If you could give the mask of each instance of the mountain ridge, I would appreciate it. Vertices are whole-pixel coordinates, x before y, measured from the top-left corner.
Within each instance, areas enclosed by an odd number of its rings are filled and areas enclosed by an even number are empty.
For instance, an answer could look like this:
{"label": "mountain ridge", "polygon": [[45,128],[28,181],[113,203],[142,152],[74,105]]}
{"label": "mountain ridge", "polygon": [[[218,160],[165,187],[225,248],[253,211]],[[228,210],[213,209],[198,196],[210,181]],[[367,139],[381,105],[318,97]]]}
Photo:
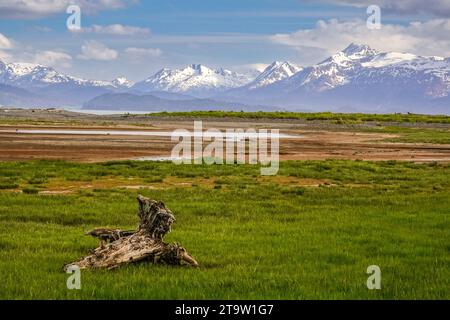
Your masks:
{"label": "mountain ridge", "polygon": [[246,104],[214,100],[206,98],[197,98],[172,100],[152,94],[148,94],[138,95],[130,93],[109,93],[97,97],[87,102],[83,105],[83,110],[98,110],[149,111],[162,111],[160,110],[171,111],[200,110],[249,111],[265,111],[274,110],[279,111],[282,110],[274,107],[244,105]]}
{"label": "mountain ridge", "polygon": [[343,50],[315,65],[304,68],[292,76],[270,84],[261,88],[247,88],[236,96],[232,90],[220,98],[249,103],[263,102],[282,106],[290,110],[333,111],[343,112],[347,111],[378,112],[418,112],[449,113],[450,75],[450,59],[439,57],[427,57],[395,52],[382,53],[372,49],[366,45],[351,44]]}
{"label": "mountain ridge", "polygon": [[[121,93],[130,93],[129,100],[142,101],[141,95],[153,95],[157,98],[171,101],[172,105],[179,106],[179,101],[186,101],[208,99],[221,105],[230,103],[242,106],[272,106],[293,111],[332,111],[445,113],[450,115],[450,58],[431,56],[420,56],[409,53],[389,52],[380,52],[366,45],[353,43],[342,50],[314,65],[301,67],[286,61],[275,61],[256,76],[221,68],[214,69],[200,64],[194,64],[178,69],[164,68],[142,81],[132,83],[123,76],[111,81],[87,80],[60,73],[53,68],[40,65],[0,62],[0,83],[4,86],[0,92],[0,100],[26,106],[41,106],[87,105],[96,97]],[[23,89],[23,102],[13,87]],[[113,109],[118,107],[113,100],[109,100]]]}
{"label": "mountain ridge", "polygon": [[183,93],[196,96],[201,98],[210,96],[231,88],[242,86],[252,80],[244,74],[231,71],[223,68],[215,69],[210,68],[201,64],[194,64],[178,69],[174,69],[164,68],[160,70],[153,75],[144,80],[137,83],[132,87],[133,90],[140,91],[144,93],[148,93],[154,91],[166,91],[176,93]]}

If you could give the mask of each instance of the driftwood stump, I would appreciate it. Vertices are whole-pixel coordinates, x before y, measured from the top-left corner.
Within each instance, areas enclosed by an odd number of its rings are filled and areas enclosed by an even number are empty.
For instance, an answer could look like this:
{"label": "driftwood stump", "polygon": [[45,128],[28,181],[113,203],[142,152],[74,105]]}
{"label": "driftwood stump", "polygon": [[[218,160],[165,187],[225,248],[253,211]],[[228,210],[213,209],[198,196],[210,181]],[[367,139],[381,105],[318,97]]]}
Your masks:
{"label": "driftwood stump", "polygon": [[80,260],[64,266],[65,271],[71,266],[77,265],[80,269],[99,268],[113,269],[125,264],[142,262],[161,263],[176,265],[187,264],[198,268],[198,263],[193,257],[188,254],[184,248],[177,244],[167,244],[163,242],[163,238],[166,233],[170,232],[172,223],[176,220],[171,211],[162,202],[154,200],[138,195],[140,224],[137,231],[124,231],[116,229],[96,229],[86,233],[101,240],[101,245],[90,254]]}

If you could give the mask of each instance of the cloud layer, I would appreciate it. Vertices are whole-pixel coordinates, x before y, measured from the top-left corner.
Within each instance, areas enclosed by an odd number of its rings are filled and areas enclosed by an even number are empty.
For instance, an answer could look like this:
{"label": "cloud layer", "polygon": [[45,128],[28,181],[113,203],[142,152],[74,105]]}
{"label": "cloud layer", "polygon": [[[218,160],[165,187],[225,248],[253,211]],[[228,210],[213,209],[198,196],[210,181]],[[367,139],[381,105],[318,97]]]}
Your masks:
{"label": "cloud layer", "polygon": [[8,49],[12,48],[12,44],[10,40],[7,37],[0,33],[0,49]]}
{"label": "cloud layer", "polygon": [[47,51],[39,51],[35,53],[26,55],[25,59],[29,62],[46,66],[59,67],[67,68],[71,67],[72,57],[68,54],[64,52],[60,51],[45,50]]}
{"label": "cloud layer", "polygon": [[[439,17],[450,17],[450,0],[375,0],[323,0],[322,2],[359,7],[367,7],[371,5],[377,5],[390,12],[415,15],[424,14],[430,14]],[[307,0],[306,2],[312,2],[311,0]]]}
{"label": "cloud layer", "polygon": [[99,34],[114,35],[126,36],[137,35],[145,35],[150,34],[150,29],[132,26],[128,26],[119,24],[112,24],[110,25],[104,25],[106,26],[98,25],[93,25],[90,27],[83,28],[80,30],[75,30],[72,32],[91,33]]}
{"label": "cloud layer", "polygon": [[147,58],[154,58],[158,57],[162,55],[162,50],[158,48],[143,48],[129,47],[131,48],[126,48],[124,52],[127,57],[133,60],[141,60]]}
{"label": "cloud layer", "polygon": [[2,0],[0,3],[0,18],[19,19],[35,19],[54,14],[65,12],[68,6],[72,4],[79,5],[84,13],[90,13],[102,10],[108,10],[122,8],[126,6],[137,2],[137,0],[98,0],[94,1],[90,0]]}
{"label": "cloud layer", "polygon": [[116,50],[108,48],[107,46],[102,43],[97,41],[89,40],[84,43],[81,48],[81,54],[77,56],[79,59],[86,60],[111,61],[117,59],[118,53]]}
{"label": "cloud layer", "polygon": [[327,21],[319,20],[314,29],[306,29],[288,34],[279,34],[269,37],[272,41],[295,48],[299,51],[304,53],[309,50],[315,50],[316,53],[320,52],[325,56],[336,52],[353,42],[367,44],[379,50],[386,51],[396,51],[409,52],[422,55],[439,55],[450,56],[450,20],[444,19],[436,19],[423,22],[413,22],[406,26],[387,24],[383,24],[380,30],[371,30],[367,28],[366,21],[358,20],[346,21],[342,22],[335,19]]}

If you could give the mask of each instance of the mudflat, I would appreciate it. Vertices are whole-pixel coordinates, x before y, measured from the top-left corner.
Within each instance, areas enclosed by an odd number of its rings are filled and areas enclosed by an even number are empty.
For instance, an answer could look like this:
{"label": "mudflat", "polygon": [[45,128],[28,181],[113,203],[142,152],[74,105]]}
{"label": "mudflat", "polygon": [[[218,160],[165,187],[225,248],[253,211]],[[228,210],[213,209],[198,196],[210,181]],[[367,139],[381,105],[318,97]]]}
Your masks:
{"label": "mudflat", "polygon": [[[373,160],[395,160],[419,162],[450,162],[450,144],[398,142],[394,140],[402,137],[398,133],[374,132],[375,124],[348,125],[331,123],[324,121],[307,121],[295,119],[227,119],[201,118],[197,119],[178,117],[156,117],[141,115],[132,116],[126,115],[93,115],[52,109],[48,110],[0,109],[0,161],[6,161],[40,159],[53,159],[86,162],[148,158],[169,158],[176,142],[171,141],[170,133],[177,129],[193,130],[194,121],[202,120],[204,130],[214,128],[225,131],[227,129],[279,129],[281,134],[290,138],[280,138],[280,160],[322,160],[326,159]],[[428,130],[435,127],[441,130],[450,130],[450,125],[436,124],[424,124]]]}

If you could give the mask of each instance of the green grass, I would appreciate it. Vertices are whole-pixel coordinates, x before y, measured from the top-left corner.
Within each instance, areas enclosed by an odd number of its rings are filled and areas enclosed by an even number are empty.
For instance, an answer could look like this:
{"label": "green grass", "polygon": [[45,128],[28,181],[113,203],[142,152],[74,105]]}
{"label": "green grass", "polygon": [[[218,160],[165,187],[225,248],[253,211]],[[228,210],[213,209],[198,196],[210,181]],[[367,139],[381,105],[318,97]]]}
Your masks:
{"label": "green grass", "polygon": [[[261,178],[257,166],[177,166],[170,163],[155,163],[126,161],[95,164],[80,164],[54,161],[0,162],[0,177],[24,189],[39,181],[39,190],[45,190],[55,182],[71,184],[82,181],[88,184],[105,179],[142,179],[149,186],[161,186],[161,180],[175,177],[193,182],[192,186],[169,185],[164,188],[131,190],[116,187],[83,189],[73,194],[53,195],[19,193],[0,189],[0,299],[289,299],[450,299],[450,167],[446,165],[395,162],[329,161],[282,162],[279,176]],[[166,237],[166,241],[182,243],[201,265],[200,269],[149,265],[129,266],[113,271],[82,271],[82,290],[66,290],[67,275],[62,270],[63,264],[78,259],[97,245],[97,241],[82,234],[90,228],[104,226],[134,228],[137,222],[137,202],[134,197],[139,193],[164,201],[177,217],[172,233]],[[366,267],[374,264],[380,266],[382,273],[382,290],[369,291],[366,286]],[[302,179],[315,179],[321,182],[319,187],[308,187],[301,184]]]}
{"label": "green grass", "polygon": [[446,144],[450,144],[450,129],[436,128],[410,128],[392,126],[373,128],[364,131],[386,133],[398,134],[399,138],[385,139],[385,141],[392,142],[422,143]]}
{"label": "green grass", "polygon": [[164,112],[147,114],[150,117],[190,117],[194,118],[201,117],[226,118],[262,119],[299,119],[311,121],[314,120],[329,120],[339,124],[368,122],[372,121],[379,122],[418,123],[450,123],[450,116],[442,115],[398,114],[374,114],[352,113],[333,113],[329,112],[311,113],[287,112],[245,112],[223,111],[192,111],[190,112]]}
{"label": "green grass", "polygon": [[116,124],[112,121],[99,120],[97,121],[90,119],[79,119],[75,120],[63,119],[37,119],[34,117],[30,116],[30,118],[14,117],[4,117],[0,116],[0,125],[13,126],[19,125],[32,126],[68,126],[113,126]]}

